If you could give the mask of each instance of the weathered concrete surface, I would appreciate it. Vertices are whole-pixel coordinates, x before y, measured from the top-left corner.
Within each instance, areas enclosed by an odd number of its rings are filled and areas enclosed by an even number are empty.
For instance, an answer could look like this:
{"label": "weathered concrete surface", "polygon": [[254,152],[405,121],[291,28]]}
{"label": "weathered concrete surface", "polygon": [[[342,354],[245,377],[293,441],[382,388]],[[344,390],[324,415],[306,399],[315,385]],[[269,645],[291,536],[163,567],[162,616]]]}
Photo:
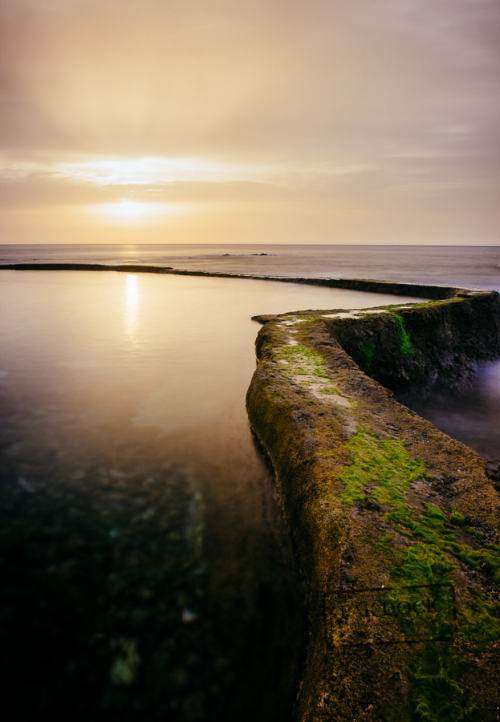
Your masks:
{"label": "weathered concrete surface", "polygon": [[360,313],[351,318],[326,319],[326,324],[330,333],[365,372],[394,391],[405,390],[409,384],[424,386],[459,383],[469,375],[476,361],[500,356],[500,304],[497,291],[468,293],[462,292],[446,301],[417,304],[399,309],[388,309],[388,313],[374,314]]}
{"label": "weathered concrete surface", "polygon": [[396,401],[392,392],[367,375],[344,349],[359,350],[359,344],[375,343],[374,354],[364,353],[361,360],[373,359],[371,370],[395,386],[409,379],[421,382],[427,373],[436,378],[449,370],[458,352],[467,364],[476,356],[499,351],[498,297],[480,293],[413,310],[395,307],[375,313],[354,312],[356,319],[344,312],[300,313],[260,318],[264,323],[257,340],[258,365],[246,398],[252,427],[271,460],[307,588],[309,621],[307,652],[296,707],[296,720],[497,720],[498,602],[499,562],[498,529],[498,498],[480,457]]}

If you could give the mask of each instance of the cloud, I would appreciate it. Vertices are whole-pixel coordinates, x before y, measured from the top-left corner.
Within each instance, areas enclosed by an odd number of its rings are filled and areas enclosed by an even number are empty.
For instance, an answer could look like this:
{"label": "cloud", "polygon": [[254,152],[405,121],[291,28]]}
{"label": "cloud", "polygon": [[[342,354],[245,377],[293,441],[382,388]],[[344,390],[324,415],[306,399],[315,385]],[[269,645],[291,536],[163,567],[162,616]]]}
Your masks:
{"label": "cloud", "polygon": [[[331,224],[354,226],[350,207],[371,207],[369,198],[377,197],[390,233],[390,208],[396,218],[400,194],[413,199],[406,209],[409,223],[439,228],[449,239],[463,230],[449,212],[449,197],[453,192],[484,235],[485,208],[478,189],[489,199],[497,183],[500,164],[500,90],[499,86],[500,16],[496,0],[379,0],[244,1],[118,0],[6,0],[2,3],[3,61],[0,77],[0,115],[4,169],[1,175],[3,204],[108,202],[126,192],[135,198],[146,196],[196,198],[220,204],[226,199],[275,207],[278,218],[286,202],[300,203],[322,217],[333,217],[326,206],[319,214],[318,204],[333,203],[337,209]],[[431,194],[444,211],[439,221],[421,205],[420,198]],[[498,239],[500,222],[491,208],[487,210],[489,239]],[[365,213],[358,216],[358,238],[363,239],[373,226]],[[325,241],[338,230],[318,219],[318,232]]]}

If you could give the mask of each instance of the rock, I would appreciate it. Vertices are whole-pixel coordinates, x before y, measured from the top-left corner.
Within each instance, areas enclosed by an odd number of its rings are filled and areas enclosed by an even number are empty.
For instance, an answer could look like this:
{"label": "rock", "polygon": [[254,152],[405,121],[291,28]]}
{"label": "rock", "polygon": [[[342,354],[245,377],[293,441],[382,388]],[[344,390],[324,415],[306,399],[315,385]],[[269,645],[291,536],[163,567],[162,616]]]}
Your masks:
{"label": "rock", "polygon": [[[258,364],[247,394],[247,408],[253,432],[270,457],[305,579],[310,634],[295,716],[300,722],[336,719],[382,720],[390,716],[403,722],[420,717],[420,709],[431,709],[436,719],[446,719],[450,708],[465,719],[472,704],[482,720],[496,720],[497,669],[493,661],[499,632],[491,612],[497,595],[498,560],[495,555],[499,502],[481,457],[397,402],[381,380],[393,388],[431,378],[450,379],[455,357],[466,363],[500,352],[500,315],[497,293],[480,293],[401,311],[404,326],[385,309],[365,317],[338,319],[312,317],[301,326],[299,342],[315,362],[318,375],[352,401],[350,408],[327,404],[323,396],[313,395],[308,377],[302,383],[293,372],[288,328],[281,317],[266,320],[256,342]],[[372,610],[414,608],[420,613],[402,619]],[[498,466],[489,465],[492,478],[497,476]],[[286,366],[277,363],[282,355],[291,362]],[[454,524],[460,517],[467,521],[467,526]],[[435,604],[442,604],[437,615],[431,612]]]}
{"label": "rock", "polygon": [[136,648],[136,642],[133,640],[120,640],[119,646],[121,646],[124,654],[117,657],[114,661],[110,670],[110,682],[115,685],[120,686],[130,686],[135,680],[140,661],[140,657]]}

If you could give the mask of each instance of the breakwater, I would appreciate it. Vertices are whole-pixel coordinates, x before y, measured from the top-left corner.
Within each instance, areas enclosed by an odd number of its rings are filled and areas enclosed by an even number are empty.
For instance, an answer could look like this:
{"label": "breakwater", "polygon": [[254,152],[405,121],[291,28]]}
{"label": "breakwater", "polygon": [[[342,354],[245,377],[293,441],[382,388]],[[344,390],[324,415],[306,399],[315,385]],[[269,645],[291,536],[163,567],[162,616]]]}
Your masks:
{"label": "breakwater", "polygon": [[297,720],[415,720],[496,719],[497,680],[494,662],[499,635],[498,614],[499,551],[498,540],[498,496],[486,473],[483,459],[396,401],[391,389],[463,379],[476,360],[500,355],[499,294],[444,288],[440,300],[407,307],[403,305],[353,312],[301,312],[258,318],[264,324],[256,341],[258,364],[246,398],[251,426],[270,457],[307,589],[309,630],[306,656],[296,708]]}
{"label": "breakwater", "polygon": [[112,271],[126,273],[147,273],[211,277],[253,279],[289,283],[297,283],[334,288],[399,295],[409,295],[430,299],[440,299],[450,297],[461,290],[453,287],[449,287],[421,284],[410,284],[367,279],[348,279],[291,277],[255,274],[245,274],[178,269],[168,266],[141,264],[112,264],[69,262],[38,262],[36,263],[14,263],[0,264],[0,270],[63,271],[73,270],[86,271]]}

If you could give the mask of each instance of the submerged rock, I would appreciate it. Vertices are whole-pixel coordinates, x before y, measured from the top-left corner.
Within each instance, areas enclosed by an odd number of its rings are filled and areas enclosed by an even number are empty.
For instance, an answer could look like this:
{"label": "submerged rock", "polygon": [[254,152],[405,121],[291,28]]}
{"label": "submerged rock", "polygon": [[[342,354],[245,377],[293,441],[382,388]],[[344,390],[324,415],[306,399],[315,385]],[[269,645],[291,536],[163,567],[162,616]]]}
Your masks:
{"label": "submerged rock", "polygon": [[126,686],[130,685],[134,682],[140,662],[140,657],[137,651],[137,646],[135,640],[120,640],[120,645],[122,649],[122,655],[116,658],[113,663],[110,672],[110,680],[112,684],[120,686]]}

